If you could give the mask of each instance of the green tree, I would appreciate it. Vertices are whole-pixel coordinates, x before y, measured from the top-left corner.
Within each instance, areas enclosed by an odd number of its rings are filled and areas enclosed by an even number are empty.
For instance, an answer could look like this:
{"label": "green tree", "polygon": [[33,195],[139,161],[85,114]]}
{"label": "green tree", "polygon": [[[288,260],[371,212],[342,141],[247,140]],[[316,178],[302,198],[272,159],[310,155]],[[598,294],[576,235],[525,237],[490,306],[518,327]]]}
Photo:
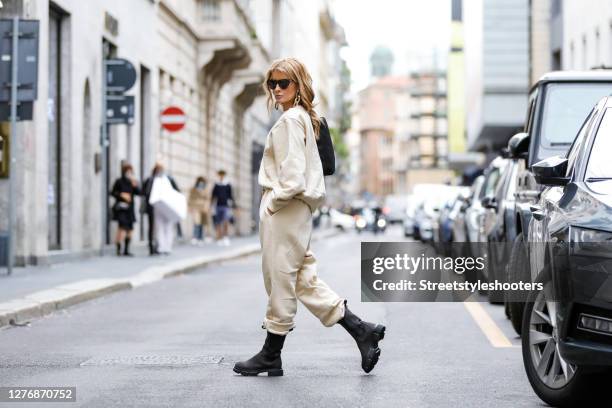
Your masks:
{"label": "green tree", "polygon": [[345,160],[347,159],[349,155],[348,148],[344,142],[342,135],[338,128],[331,128],[330,133],[334,147],[334,150],[336,154],[340,159]]}

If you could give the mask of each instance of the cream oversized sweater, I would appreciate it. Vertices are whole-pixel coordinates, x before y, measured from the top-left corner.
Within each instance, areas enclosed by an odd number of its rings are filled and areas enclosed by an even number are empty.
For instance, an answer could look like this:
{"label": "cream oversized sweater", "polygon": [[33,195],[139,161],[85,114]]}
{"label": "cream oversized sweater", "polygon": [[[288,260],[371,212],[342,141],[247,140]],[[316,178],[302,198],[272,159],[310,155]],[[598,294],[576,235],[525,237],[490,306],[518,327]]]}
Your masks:
{"label": "cream oversized sweater", "polygon": [[272,190],[272,197],[268,206],[273,213],[284,207],[293,197],[306,202],[312,211],[319,207],[325,199],[325,187],[322,166],[310,117],[303,107],[297,106],[285,111],[272,128],[267,137],[258,176],[258,181],[261,186]]}

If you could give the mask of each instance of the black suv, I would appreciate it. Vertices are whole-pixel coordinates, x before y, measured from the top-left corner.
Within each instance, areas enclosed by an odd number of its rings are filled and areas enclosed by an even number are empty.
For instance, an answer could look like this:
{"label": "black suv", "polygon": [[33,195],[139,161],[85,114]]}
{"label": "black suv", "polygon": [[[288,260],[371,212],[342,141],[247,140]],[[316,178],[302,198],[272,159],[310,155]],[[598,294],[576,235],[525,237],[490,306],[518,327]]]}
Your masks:
{"label": "black suv", "polygon": [[[513,231],[516,235],[508,245],[512,244],[507,271],[509,282],[527,281],[527,231],[531,216],[531,207],[536,204],[542,189],[533,176],[532,168],[534,164],[553,156],[566,154],[589,112],[602,97],[612,94],[612,71],[608,70],[579,71],[562,71],[545,74],[531,89],[528,101],[528,108],[524,130],[511,138],[508,144],[510,158],[519,159],[515,197],[514,226]],[[508,302],[507,309],[514,328],[520,335],[524,304],[520,302]]]}
{"label": "black suv", "polygon": [[[524,365],[532,387],[544,401],[553,406],[610,406],[608,388],[612,380],[612,162],[609,157],[612,150],[612,96],[602,99],[592,111],[579,132],[568,154],[549,158],[532,166],[535,179],[544,187],[539,202],[532,206],[532,218],[528,233],[529,240],[530,270],[533,281],[543,285],[531,294],[524,308],[522,344]],[[595,400],[604,397],[598,404],[588,403],[587,399]]]}

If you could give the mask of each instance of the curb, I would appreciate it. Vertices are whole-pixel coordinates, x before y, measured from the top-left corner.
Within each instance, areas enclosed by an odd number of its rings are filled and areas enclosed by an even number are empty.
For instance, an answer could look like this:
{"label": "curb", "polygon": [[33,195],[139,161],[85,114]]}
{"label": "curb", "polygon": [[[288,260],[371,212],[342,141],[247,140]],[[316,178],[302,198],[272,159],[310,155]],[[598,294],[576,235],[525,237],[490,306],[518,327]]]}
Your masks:
{"label": "curb", "polygon": [[[129,277],[116,279],[90,279],[62,285],[30,294],[22,298],[11,300],[0,304],[0,328],[11,325],[22,325],[33,319],[39,318],[65,308],[117,292],[136,288],[157,282],[161,280],[192,272],[203,267],[259,253],[261,249],[259,243],[246,245],[240,248],[223,254],[202,256],[184,260],[178,260],[168,264],[149,267],[135,275]],[[337,230],[331,229],[312,236],[312,242],[340,234]]]}

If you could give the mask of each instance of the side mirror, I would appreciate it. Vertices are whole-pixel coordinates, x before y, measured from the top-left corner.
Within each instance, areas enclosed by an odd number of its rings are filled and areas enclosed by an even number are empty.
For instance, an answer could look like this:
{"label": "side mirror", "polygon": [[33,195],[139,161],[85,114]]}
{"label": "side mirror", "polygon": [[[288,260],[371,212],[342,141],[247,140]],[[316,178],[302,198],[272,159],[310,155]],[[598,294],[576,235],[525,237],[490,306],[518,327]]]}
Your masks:
{"label": "side mirror", "polygon": [[567,158],[563,158],[558,156],[553,156],[537,163],[532,166],[532,172],[537,183],[548,186],[564,186],[569,182],[569,178],[566,177],[568,161]]}
{"label": "side mirror", "polygon": [[491,209],[497,209],[497,204],[496,199],[495,197],[487,196],[481,200],[481,203],[484,208]]}
{"label": "side mirror", "polygon": [[529,134],[524,132],[516,134],[510,138],[507,148],[508,150],[508,157],[514,159],[527,158],[530,140]]}

